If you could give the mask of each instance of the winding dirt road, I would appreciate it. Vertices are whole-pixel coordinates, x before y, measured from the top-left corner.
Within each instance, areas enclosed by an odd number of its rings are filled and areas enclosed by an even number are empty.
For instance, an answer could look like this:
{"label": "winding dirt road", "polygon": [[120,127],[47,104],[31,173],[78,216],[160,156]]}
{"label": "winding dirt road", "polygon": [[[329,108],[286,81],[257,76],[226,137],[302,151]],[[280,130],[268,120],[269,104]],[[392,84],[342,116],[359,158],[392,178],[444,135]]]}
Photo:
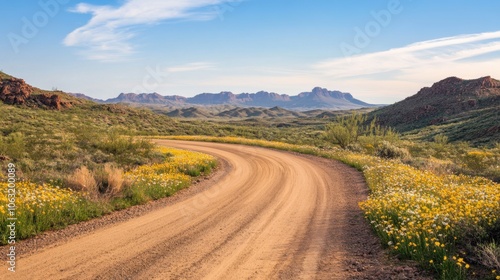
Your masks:
{"label": "winding dirt road", "polygon": [[229,169],[226,175],[207,190],[188,197],[177,203],[133,219],[96,230],[91,233],[73,238],[63,244],[46,248],[26,257],[19,257],[16,274],[8,275],[9,279],[253,279],[347,279],[346,261],[354,256],[351,244],[370,232],[356,203],[366,198],[366,190],[361,175],[352,169],[336,162],[284,152],[245,146],[209,143],[170,141],[158,141],[159,144],[199,151],[214,155],[226,163]]}

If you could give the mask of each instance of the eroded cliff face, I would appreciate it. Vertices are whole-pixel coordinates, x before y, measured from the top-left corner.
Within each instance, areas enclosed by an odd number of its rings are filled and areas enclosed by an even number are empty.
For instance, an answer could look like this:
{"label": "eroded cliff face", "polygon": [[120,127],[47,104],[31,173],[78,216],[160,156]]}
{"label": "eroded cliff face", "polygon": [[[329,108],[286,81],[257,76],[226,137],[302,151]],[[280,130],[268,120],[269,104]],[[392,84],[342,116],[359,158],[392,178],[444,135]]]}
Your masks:
{"label": "eroded cliff face", "polygon": [[25,105],[31,107],[41,107],[50,109],[61,110],[61,109],[71,107],[70,102],[64,102],[59,95],[46,93],[39,94],[35,94],[35,88],[25,83],[23,79],[10,78],[0,80],[0,100],[6,104],[13,105]]}

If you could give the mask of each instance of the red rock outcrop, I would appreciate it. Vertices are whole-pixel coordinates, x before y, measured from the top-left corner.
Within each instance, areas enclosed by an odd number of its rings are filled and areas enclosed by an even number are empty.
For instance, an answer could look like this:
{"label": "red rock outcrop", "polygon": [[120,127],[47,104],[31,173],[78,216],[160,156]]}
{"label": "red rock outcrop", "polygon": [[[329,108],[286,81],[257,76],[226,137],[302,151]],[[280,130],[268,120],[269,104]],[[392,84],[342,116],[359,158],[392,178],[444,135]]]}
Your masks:
{"label": "red rock outcrop", "polygon": [[6,104],[15,105],[20,105],[25,104],[33,92],[35,90],[21,79],[9,78],[11,79],[5,79],[0,82],[0,100]]}
{"label": "red rock outcrop", "polygon": [[25,81],[21,79],[12,78],[8,78],[0,81],[0,100],[6,104],[13,105],[25,105],[31,107],[44,107],[44,108],[60,110],[63,108],[71,107],[71,103],[62,101],[61,97],[59,95],[46,93],[40,94],[33,94],[35,91],[35,89],[29,85],[25,83]]}

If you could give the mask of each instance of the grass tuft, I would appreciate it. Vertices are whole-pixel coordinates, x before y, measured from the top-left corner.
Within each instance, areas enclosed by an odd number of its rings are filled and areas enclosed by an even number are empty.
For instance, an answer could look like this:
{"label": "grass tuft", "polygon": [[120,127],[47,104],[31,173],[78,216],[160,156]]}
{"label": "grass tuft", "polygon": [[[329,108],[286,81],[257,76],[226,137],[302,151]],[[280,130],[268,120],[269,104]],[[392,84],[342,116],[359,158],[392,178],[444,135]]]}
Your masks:
{"label": "grass tuft", "polygon": [[66,183],[69,188],[75,191],[82,192],[91,198],[97,198],[99,193],[98,188],[98,184],[94,177],[92,173],[86,166],[82,166],[74,171],[75,172],[68,177]]}

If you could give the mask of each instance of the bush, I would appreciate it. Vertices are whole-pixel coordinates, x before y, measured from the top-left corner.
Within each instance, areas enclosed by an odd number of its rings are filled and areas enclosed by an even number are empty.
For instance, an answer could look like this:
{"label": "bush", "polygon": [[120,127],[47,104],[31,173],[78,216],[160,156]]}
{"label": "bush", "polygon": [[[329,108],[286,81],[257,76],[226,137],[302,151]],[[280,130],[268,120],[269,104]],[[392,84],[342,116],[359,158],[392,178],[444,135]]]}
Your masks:
{"label": "bush", "polygon": [[88,197],[93,198],[97,198],[99,194],[97,181],[95,180],[94,176],[86,166],[82,166],[74,171],[66,180],[66,185],[73,190],[77,191],[81,191],[85,193]]}
{"label": "bush", "polygon": [[120,192],[125,182],[123,170],[113,167],[112,166],[108,164],[109,165],[105,165],[105,171],[108,175],[108,187],[107,191],[110,195],[114,195]]}
{"label": "bush", "polygon": [[[392,128],[383,127],[376,124],[378,119],[374,118],[368,125],[364,125],[367,121],[367,117],[368,116],[356,113],[351,115],[338,117],[335,122],[327,125],[326,128],[326,139],[338,145],[347,150],[351,144],[358,143],[358,139],[363,144],[370,144],[375,145],[384,140],[393,142],[399,139],[399,134],[395,132]],[[357,151],[362,151],[358,149]]]}
{"label": "bush", "polygon": [[26,151],[26,142],[25,137],[22,133],[18,132],[14,132],[5,137],[0,135],[0,155],[6,156],[17,161],[21,159],[24,155]]}
{"label": "bush", "polygon": [[121,136],[116,133],[110,133],[105,140],[99,141],[94,145],[105,154],[111,155],[114,161],[115,162],[122,166],[131,167],[142,165],[150,163],[156,156],[154,149],[154,144],[148,141],[141,139],[135,139],[132,137],[125,137]]}
{"label": "bush", "polygon": [[348,150],[353,152],[357,152],[361,153],[365,151],[364,150],[362,146],[358,143],[351,143],[353,144],[349,144],[347,147]]}
{"label": "bush", "polygon": [[496,159],[494,154],[490,152],[478,150],[472,150],[474,151],[470,151],[464,156],[463,161],[466,166],[470,169],[474,171],[481,171],[495,164]]}
{"label": "bush", "polygon": [[123,170],[108,163],[103,166],[103,167],[95,169],[92,173],[85,165],[75,170],[72,175],[68,176],[66,181],[66,185],[73,190],[84,192],[88,198],[95,199],[106,197],[115,197],[120,195],[123,189],[132,184],[127,180],[125,178]]}
{"label": "bush", "polygon": [[394,145],[387,141],[382,141],[376,152],[377,156],[384,158],[395,159],[399,158],[400,159],[407,159],[411,157],[409,152],[408,150],[404,148],[400,148]]}
{"label": "bush", "polygon": [[477,254],[478,254],[481,264],[493,270],[495,270],[500,271],[500,246],[493,241],[494,242],[479,245]]}
{"label": "bush", "polygon": [[431,156],[427,158],[416,157],[412,157],[411,159],[405,161],[405,163],[410,165],[421,170],[426,170],[438,175],[445,175],[456,174],[459,168],[456,163],[450,160],[443,160],[435,158]]}
{"label": "bush", "polygon": [[345,149],[353,140],[352,136],[348,129],[338,124],[329,124],[327,127],[327,137],[334,143],[339,145],[343,148]]}

